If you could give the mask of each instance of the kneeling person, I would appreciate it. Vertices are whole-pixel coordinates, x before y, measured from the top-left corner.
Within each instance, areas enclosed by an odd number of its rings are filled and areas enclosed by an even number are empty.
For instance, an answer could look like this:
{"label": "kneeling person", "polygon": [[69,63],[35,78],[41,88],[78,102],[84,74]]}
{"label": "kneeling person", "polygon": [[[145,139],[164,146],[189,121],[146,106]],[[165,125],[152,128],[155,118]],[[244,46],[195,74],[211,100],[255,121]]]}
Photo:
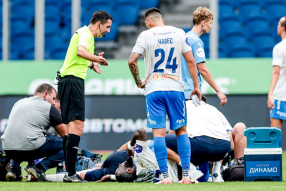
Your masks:
{"label": "kneeling person", "polygon": [[[7,128],[1,138],[3,148],[6,154],[6,156],[12,159],[6,179],[11,180],[21,180],[21,170],[20,163],[23,161],[29,161],[27,172],[39,181],[46,181],[44,172],[50,168],[56,167],[58,163],[64,161],[63,142],[61,138],[53,136],[45,136],[47,129],[52,125],[60,135],[62,138],[65,134],[65,125],[62,123],[60,111],[54,106],[56,97],[56,91],[50,84],[41,84],[36,90],[34,96],[22,99],[15,103],[9,116]],[[45,159],[36,165],[33,162],[34,160],[45,157]]]}

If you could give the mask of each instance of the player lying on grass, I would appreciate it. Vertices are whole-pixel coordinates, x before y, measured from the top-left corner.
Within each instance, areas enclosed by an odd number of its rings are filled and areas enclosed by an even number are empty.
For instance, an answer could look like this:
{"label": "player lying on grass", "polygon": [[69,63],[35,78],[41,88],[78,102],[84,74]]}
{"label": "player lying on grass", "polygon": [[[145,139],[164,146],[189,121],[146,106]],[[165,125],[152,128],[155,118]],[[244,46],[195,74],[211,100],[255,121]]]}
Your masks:
{"label": "player lying on grass", "polygon": [[[206,99],[203,95],[202,100],[199,102],[199,106],[195,106],[194,102],[192,100],[186,101],[188,122],[187,125],[187,131],[189,138],[191,146],[191,155],[192,161],[197,160],[200,166],[204,164],[208,166],[208,161],[219,161],[225,158],[231,150],[235,149],[235,160],[239,157],[243,157],[243,150],[246,146],[246,140],[243,134],[245,127],[244,123],[239,123],[235,125],[234,130],[230,125],[224,115],[214,107],[206,103]],[[177,142],[175,134],[170,134],[166,136],[166,141],[167,147],[177,152]],[[221,163],[215,163],[212,173],[213,177],[212,178],[214,182],[220,181],[222,180],[220,172]]]}
{"label": "player lying on grass", "polygon": [[[133,149],[132,145],[136,142],[136,146],[133,152],[128,151],[128,142],[120,147],[119,149],[107,157],[106,161],[102,165],[99,165],[94,169],[78,172],[77,172],[83,180],[96,181],[100,180],[101,182],[106,181],[111,179],[116,180],[123,182],[151,182],[155,179],[158,174],[156,161],[153,151],[153,141],[151,140],[146,141],[146,133],[143,129],[139,129],[134,135],[130,143],[129,147]],[[243,150],[246,144],[246,140],[243,134],[245,127],[244,123],[239,123],[234,126],[231,134],[234,140],[234,154],[236,159],[243,156]],[[168,163],[170,171],[169,172],[173,181],[175,182],[179,180],[178,171],[176,163],[180,165],[180,159],[178,155],[168,148]],[[191,170],[190,174],[193,175],[193,179],[197,179],[201,182],[207,182],[209,173],[208,170],[208,162],[205,160],[202,161],[194,159],[192,161],[195,165],[199,165],[199,169],[205,174],[200,178],[199,178],[202,174],[198,171]],[[58,174],[54,175],[47,175],[46,177],[48,181],[62,182],[64,174]],[[127,152],[136,158],[134,166],[133,164],[133,159],[128,156]],[[213,171],[212,174],[220,170],[220,166],[217,165]],[[220,175],[220,172],[217,173]]]}
{"label": "player lying on grass", "polygon": [[[152,140],[147,140],[145,129],[141,128],[134,135],[131,141],[123,145],[119,150],[128,150],[129,155],[135,156],[134,157],[135,166],[132,161],[133,160],[128,160],[121,164],[119,166],[115,172],[115,176],[113,175],[107,175],[102,178],[100,182],[106,181],[111,179],[116,180],[115,179],[121,182],[151,182],[158,177],[158,171],[156,174],[156,170],[158,170],[158,165],[155,159],[155,155],[152,151],[154,145]],[[176,163],[180,165],[180,157],[174,153],[176,143],[177,142],[172,139],[167,138],[167,137],[171,135],[167,135],[166,141],[170,148],[168,148],[168,168],[170,176],[173,182],[176,182],[182,178],[179,176],[179,169]],[[194,171],[190,170],[190,175],[193,175],[193,178],[197,179],[202,182],[207,182],[209,177],[208,164],[208,160],[218,160],[223,159],[224,156],[219,157],[219,155],[214,156],[210,156],[206,155],[207,159],[196,158],[192,158],[192,163],[199,167],[199,169],[205,174],[200,178],[199,178],[202,174],[198,173],[198,171]],[[245,126],[242,122],[235,125],[232,133],[234,136],[237,144],[239,144],[235,152],[236,158],[243,156],[243,150],[245,147],[241,147],[245,141],[243,141],[243,133]],[[192,153],[195,156],[200,155],[200,151],[194,149]],[[213,170],[213,175],[215,172]],[[217,173],[220,175],[220,172]],[[162,179],[163,177],[158,178]],[[130,146],[132,145],[136,147]]]}
{"label": "player lying on grass", "polygon": [[[159,169],[156,158],[154,152],[154,146],[152,140],[146,141],[146,134],[145,130],[141,127],[134,135],[131,140],[132,144],[137,143],[136,151],[128,151],[128,142],[120,147],[117,151],[108,156],[102,166],[97,165],[96,169],[92,169],[79,172],[76,173],[83,179],[89,181],[96,181],[100,180],[103,181],[108,180],[118,171],[124,166],[128,167],[128,173],[120,174],[116,179],[114,175],[114,180],[125,182],[132,182],[136,179],[137,182],[153,181],[156,177],[156,169],[157,171],[157,176],[159,173]],[[178,175],[178,171],[176,162],[180,164],[180,158],[178,154],[168,149],[168,158],[175,160],[168,160],[169,173],[170,173],[173,182],[179,182]],[[51,181],[62,182],[64,174],[58,174],[54,175],[46,175],[47,180]],[[190,172],[194,177],[196,179],[203,175],[200,171],[196,170],[195,166],[191,164],[192,167]],[[133,160],[134,152],[136,153],[134,158],[135,165],[133,167]],[[127,150],[132,157],[128,157]],[[141,158],[139,160],[136,156],[140,155]],[[138,149],[137,147],[142,149],[140,153]],[[130,145],[129,148],[134,149]]]}

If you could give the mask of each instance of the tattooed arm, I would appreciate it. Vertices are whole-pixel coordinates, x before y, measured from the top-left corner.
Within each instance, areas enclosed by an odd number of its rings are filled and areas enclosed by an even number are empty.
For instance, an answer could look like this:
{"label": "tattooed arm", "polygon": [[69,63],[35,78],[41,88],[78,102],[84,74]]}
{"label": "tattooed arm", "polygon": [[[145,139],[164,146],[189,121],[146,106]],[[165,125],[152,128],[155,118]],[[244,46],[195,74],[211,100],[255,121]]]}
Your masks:
{"label": "tattooed arm", "polygon": [[141,89],[145,88],[145,86],[147,79],[143,81],[141,81],[139,74],[139,69],[137,64],[139,57],[140,59],[141,54],[134,52],[131,53],[131,54],[128,62],[130,70],[132,74],[136,84],[138,88],[143,88]]}

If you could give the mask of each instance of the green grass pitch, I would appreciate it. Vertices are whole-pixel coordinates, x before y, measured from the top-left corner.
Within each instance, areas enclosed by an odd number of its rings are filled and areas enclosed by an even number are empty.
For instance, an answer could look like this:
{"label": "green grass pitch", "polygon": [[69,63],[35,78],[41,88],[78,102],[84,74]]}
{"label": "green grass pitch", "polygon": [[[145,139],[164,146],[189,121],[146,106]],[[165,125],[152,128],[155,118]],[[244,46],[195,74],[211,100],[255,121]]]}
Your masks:
{"label": "green grass pitch", "polygon": [[[143,190],[170,191],[200,190],[205,191],[239,191],[243,190],[252,191],[264,191],[286,190],[286,183],[285,179],[286,173],[286,153],[284,150],[283,155],[283,182],[235,182],[213,183],[200,183],[196,185],[183,185],[179,184],[165,185],[156,185],[152,183],[120,183],[114,182],[98,183],[92,182],[83,184],[61,183],[55,183],[47,182],[49,183],[33,182],[0,182],[0,190],[6,190],[4,191],[14,190],[16,191],[21,190],[25,190],[30,191],[34,190],[41,191],[79,191],[92,190],[96,191],[100,190],[117,191],[139,191]],[[47,174],[51,174],[56,173],[54,169],[47,171]],[[103,160],[108,156],[104,155]],[[22,167],[26,166],[22,163]],[[22,173],[24,174],[22,169]]]}

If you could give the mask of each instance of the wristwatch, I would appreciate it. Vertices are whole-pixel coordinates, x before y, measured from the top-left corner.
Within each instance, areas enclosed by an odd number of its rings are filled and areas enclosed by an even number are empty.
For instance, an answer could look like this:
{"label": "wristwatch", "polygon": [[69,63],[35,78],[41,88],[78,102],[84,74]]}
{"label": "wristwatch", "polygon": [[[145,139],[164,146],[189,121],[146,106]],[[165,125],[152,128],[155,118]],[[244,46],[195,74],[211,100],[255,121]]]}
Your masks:
{"label": "wristwatch", "polygon": [[92,62],[92,64],[89,68],[92,70],[94,66],[94,62]]}

